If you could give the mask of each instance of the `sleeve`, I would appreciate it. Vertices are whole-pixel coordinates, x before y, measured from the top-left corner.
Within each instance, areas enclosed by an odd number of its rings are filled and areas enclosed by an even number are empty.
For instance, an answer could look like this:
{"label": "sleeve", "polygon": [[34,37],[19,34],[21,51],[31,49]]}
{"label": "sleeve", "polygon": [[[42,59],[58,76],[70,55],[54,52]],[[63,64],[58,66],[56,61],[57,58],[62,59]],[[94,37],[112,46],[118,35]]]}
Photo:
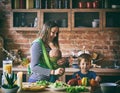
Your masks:
{"label": "sleeve", "polygon": [[39,61],[40,59],[42,54],[42,50],[40,45],[39,42],[34,42],[31,47],[30,49],[31,57],[31,61],[30,65],[32,72],[38,73],[38,74],[46,76],[50,76],[50,71],[52,70],[44,68],[39,66],[38,63],[39,65]]}

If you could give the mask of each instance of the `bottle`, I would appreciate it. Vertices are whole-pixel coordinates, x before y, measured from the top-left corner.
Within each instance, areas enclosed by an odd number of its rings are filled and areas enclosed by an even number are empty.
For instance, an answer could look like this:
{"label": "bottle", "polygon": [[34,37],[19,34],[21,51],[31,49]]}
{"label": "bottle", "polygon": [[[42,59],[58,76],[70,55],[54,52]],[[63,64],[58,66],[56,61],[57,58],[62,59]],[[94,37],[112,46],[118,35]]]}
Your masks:
{"label": "bottle", "polygon": [[37,9],[41,8],[40,7],[40,0],[34,0],[34,7]]}
{"label": "bottle", "polygon": [[24,27],[25,25],[25,13],[21,13],[21,27]]}
{"label": "bottle", "polygon": [[2,80],[1,84],[4,85],[5,84],[4,79],[4,75],[2,75]]}
{"label": "bottle", "polygon": [[55,8],[55,0],[51,0],[50,4],[50,8],[53,9]]}
{"label": "bottle", "polygon": [[58,4],[59,8],[60,10],[62,7],[61,8],[62,4],[61,0],[59,0],[59,6]]}
{"label": "bottle", "polygon": [[48,7],[48,2],[49,1],[45,0],[45,9],[49,8]]}
{"label": "bottle", "polygon": [[68,6],[68,0],[63,1],[66,2],[64,4],[64,8],[66,8],[67,10]]}
{"label": "bottle", "polygon": [[104,8],[108,8],[108,0],[105,0],[104,7]]}
{"label": "bottle", "polygon": [[38,22],[37,16],[34,21],[34,27],[37,27],[37,20]]}

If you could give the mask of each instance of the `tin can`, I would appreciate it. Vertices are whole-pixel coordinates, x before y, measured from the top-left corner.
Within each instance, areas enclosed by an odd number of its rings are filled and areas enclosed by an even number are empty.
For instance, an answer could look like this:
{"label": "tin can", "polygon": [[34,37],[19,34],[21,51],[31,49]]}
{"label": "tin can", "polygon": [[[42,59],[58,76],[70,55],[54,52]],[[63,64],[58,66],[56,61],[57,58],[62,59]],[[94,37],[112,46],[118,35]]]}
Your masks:
{"label": "tin can", "polygon": [[92,8],[93,7],[92,2],[87,2],[87,8]]}

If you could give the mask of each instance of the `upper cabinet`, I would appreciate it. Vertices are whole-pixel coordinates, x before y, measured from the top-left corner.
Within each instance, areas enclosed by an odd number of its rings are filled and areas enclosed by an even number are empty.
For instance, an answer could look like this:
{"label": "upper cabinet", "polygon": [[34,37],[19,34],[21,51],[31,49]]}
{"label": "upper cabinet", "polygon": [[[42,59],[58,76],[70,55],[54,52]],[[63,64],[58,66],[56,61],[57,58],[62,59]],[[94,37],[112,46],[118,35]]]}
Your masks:
{"label": "upper cabinet", "polygon": [[22,30],[23,31],[36,31],[40,30],[45,21],[54,21],[59,25],[60,29],[60,31],[72,31],[91,30],[96,31],[115,30],[120,30],[120,22],[117,20],[120,20],[120,0],[78,0],[11,0],[11,9],[12,7],[11,16],[11,29],[18,31]]}

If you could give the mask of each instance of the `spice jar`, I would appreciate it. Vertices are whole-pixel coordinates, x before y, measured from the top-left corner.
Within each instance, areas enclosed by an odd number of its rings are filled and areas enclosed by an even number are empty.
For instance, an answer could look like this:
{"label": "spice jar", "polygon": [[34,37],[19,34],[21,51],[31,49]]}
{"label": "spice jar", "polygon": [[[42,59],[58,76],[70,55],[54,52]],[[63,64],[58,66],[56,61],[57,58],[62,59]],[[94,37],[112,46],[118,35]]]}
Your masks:
{"label": "spice jar", "polygon": [[79,2],[79,5],[78,3],[79,8],[85,8],[86,6],[86,2]]}
{"label": "spice jar", "polygon": [[93,8],[99,8],[99,2],[100,1],[96,0],[93,2]]}
{"label": "spice jar", "polygon": [[92,2],[87,2],[87,8],[92,8],[93,7]]}

